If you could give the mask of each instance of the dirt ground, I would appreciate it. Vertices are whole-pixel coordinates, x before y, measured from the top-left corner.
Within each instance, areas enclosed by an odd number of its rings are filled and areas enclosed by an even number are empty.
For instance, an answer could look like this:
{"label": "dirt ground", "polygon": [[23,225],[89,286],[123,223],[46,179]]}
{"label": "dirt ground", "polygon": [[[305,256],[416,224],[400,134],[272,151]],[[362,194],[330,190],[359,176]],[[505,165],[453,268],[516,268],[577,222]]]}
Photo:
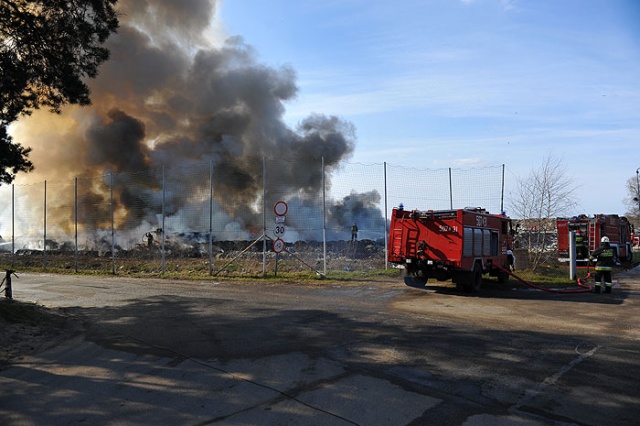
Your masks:
{"label": "dirt ground", "polygon": [[70,321],[63,310],[51,309],[32,303],[26,303],[2,297],[0,301],[0,370],[13,361],[38,352],[54,346],[60,342],[75,335],[80,331],[77,323]]}
{"label": "dirt ground", "polygon": [[[16,288],[14,302],[1,301],[2,341],[8,344],[2,379],[22,396],[16,400],[11,392],[0,392],[0,403],[10,424],[219,424],[392,425],[403,424],[436,426],[513,424],[540,425],[567,424],[596,425],[605,424],[636,425],[639,413],[638,326],[640,269],[618,275],[613,294],[550,294],[515,284],[501,285],[494,280],[485,280],[481,293],[460,293],[448,282],[430,282],[425,290],[406,287],[399,278],[369,278],[354,274],[352,280],[321,280],[309,282],[144,279],[41,274],[24,274]],[[55,310],[17,301],[36,301]]]}
{"label": "dirt ground", "polygon": [[[53,347],[61,341],[68,339],[82,332],[82,326],[75,321],[70,320],[65,310],[61,308],[49,308],[32,303],[0,297],[0,369],[16,359]],[[370,277],[363,276],[362,279],[341,280],[340,284],[344,286],[365,286],[374,282],[378,284],[395,286],[401,282],[401,278],[380,276]],[[446,282],[430,283],[429,287],[434,285],[441,289],[455,289],[455,285]],[[526,288],[521,284],[511,278],[510,286]],[[322,281],[318,285],[326,285],[326,282]],[[144,278],[135,278],[139,281],[144,281]]]}
{"label": "dirt ground", "polygon": [[[82,332],[82,325],[75,321],[70,320],[65,309],[61,308],[49,308],[33,303],[0,297],[0,370],[13,361],[28,355],[34,354],[52,347],[64,340],[74,337]],[[378,284],[395,286],[400,284],[401,278],[377,276],[368,278],[340,281],[341,286],[366,286],[374,282]],[[439,283],[435,284],[437,288],[454,290],[455,286],[450,283]],[[511,286],[522,286],[512,279]],[[317,285],[326,285],[326,282],[322,281]],[[137,281],[145,281],[142,277]],[[273,285],[278,283],[269,283]]]}
{"label": "dirt ground", "polygon": [[[6,366],[26,356],[32,355],[53,347],[65,340],[70,339],[83,332],[83,325],[70,318],[65,309],[57,308],[49,308],[33,303],[4,298],[4,293],[0,298],[0,369],[6,368]],[[360,282],[352,282],[343,284],[356,286],[363,284]],[[392,278],[383,278],[379,280],[392,282],[397,281]],[[139,279],[142,283],[145,279]]]}

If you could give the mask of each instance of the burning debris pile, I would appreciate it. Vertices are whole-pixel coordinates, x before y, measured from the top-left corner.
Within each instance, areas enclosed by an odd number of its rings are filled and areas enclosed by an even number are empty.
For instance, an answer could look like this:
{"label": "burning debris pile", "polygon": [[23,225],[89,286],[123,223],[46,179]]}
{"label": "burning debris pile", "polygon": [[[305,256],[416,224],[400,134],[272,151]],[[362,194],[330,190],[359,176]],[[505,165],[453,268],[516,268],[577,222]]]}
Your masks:
{"label": "burning debris pile", "polygon": [[[171,228],[172,220],[205,203],[210,194],[209,179],[195,179],[183,171],[203,164],[212,166],[215,213],[242,230],[261,228],[263,219],[259,207],[264,196],[267,201],[284,194],[301,209],[318,209],[322,207],[322,169],[316,166],[323,159],[329,188],[331,175],[353,154],[356,139],[354,125],[337,117],[314,114],[301,121],[297,129],[291,129],[284,122],[285,103],[296,97],[295,71],[288,67],[275,68],[259,64],[251,47],[239,37],[211,40],[211,23],[215,20],[216,0],[194,0],[187,2],[167,0],[124,0],[119,2],[120,24],[119,32],[107,41],[112,58],[101,67],[98,78],[90,82],[92,107],[67,107],[59,117],[40,110],[14,127],[14,138],[22,144],[33,148],[31,158],[36,167],[36,173],[20,177],[19,184],[49,181],[93,180],[94,184],[79,187],[78,202],[81,210],[103,206],[93,223],[83,219],[78,225],[84,231],[109,229],[112,215],[117,229],[128,229],[137,237],[141,230],[157,223],[157,214],[164,206],[168,219],[167,231],[180,232],[188,229]],[[353,193],[342,200],[328,200],[328,221],[345,229],[354,221],[374,227],[384,228],[384,220],[377,204],[381,197],[375,192],[364,194]],[[50,187],[48,197],[48,226],[68,235],[71,229],[69,209],[57,204],[56,187]],[[274,182],[263,186],[263,161],[284,157],[289,161],[282,162],[276,190]],[[164,173],[184,179],[174,179],[172,190],[164,195],[161,190]],[[94,178],[115,173],[122,184],[111,188],[102,180]],[[32,200],[32,209],[42,209],[41,200]],[[113,196],[113,215],[107,210]]]}
{"label": "burning debris pile", "polygon": [[[114,253],[106,240],[99,244],[101,249],[75,251],[72,243],[47,240],[46,250],[22,248],[14,252],[0,249],[0,264],[12,265],[17,269],[40,268],[50,271],[59,270],[78,270],[100,272],[116,270],[122,273],[159,273],[165,260],[171,270],[203,275],[211,268],[227,276],[260,273],[263,267],[263,244],[261,240],[250,244],[245,241],[216,241],[210,249],[207,235],[196,233],[184,233],[167,237],[163,244],[161,240],[143,241],[128,249],[116,246]],[[326,247],[326,265],[329,270],[363,271],[379,270],[385,268],[385,241],[359,240],[352,241],[312,242],[297,241],[286,245],[286,249],[277,256],[270,241],[266,245],[266,257],[269,271],[296,272],[324,269]]]}

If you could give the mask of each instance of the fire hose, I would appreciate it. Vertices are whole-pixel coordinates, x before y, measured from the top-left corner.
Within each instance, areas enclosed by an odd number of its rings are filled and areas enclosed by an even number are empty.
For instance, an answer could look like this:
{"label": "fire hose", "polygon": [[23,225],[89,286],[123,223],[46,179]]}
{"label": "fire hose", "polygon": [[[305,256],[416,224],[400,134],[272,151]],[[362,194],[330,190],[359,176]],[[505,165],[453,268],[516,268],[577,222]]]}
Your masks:
{"label": "fire hose", "polygon": [[[577,283],[580,289],[554,289],[542,287],[529,282],[520,277],[516,275],[511,271],[500,266],[494,265],[494,267],[508,274],[524,284],[528,286],[542,291],[565,294],[580,293],[584,293],[593,291],[592,287],[582,283],[582,279],[578,278]],[[585,281],[591,276],[591,272],[590,271],[584,279]]]}

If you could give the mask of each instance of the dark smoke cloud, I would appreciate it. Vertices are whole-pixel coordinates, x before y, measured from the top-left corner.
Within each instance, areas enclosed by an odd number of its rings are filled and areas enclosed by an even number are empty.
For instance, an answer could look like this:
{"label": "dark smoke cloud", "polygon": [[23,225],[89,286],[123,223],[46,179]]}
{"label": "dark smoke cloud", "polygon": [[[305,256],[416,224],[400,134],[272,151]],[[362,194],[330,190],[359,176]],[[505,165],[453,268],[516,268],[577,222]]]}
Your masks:
{"label": "dark smoke cloud", "polygon": [[87,140],[89,144],[87,159],[90,164],[108,166],[112,171],[117,172],[146,169],[148,165],[148,148],[144,143],[145,131],[143,123],[122,111],[113,109],[108,114],[108,121],[95,124],[87,133]]}
{"label": "dark smoke cloud", "polygon": [[[300,204],[316,208],[321,192],[322,171],[318,165],[323,157],[328,175],[353,153],[356,137],[353,125],[337,117],[314,114],[303,120],[295,130],[284,124],[285,104],[297,96],[296,73],[289,67],[269,67],[257,63],[254,50],[239,37],[232,37],[215,47],[206,38],[216,9],[214,0],[129,0],[120,2],[121,26],[118,33],[107,41],[112,57],[100,70],[98,78],[90,82],[93,106],[81,109],[72,108],[68,114],[74,121],[73,132],[56,135],[74,155],[57,155],[55,167],[43,167],[44,159],[37,166],[43,174],[64,169],[76,176],[95,176],[110,172],[146,173],[147,178],[125,177],[137,192],[129,192],[120,186],[115,197],[120,213],[117,218],[133,227],[143,221],[152,222],[159,209],[158,189],[161,185],[160,171],[163,166],[169,171],[195,164],[212,162],[216,175],[216,204],[230,216],[240,217],[246,227],[255,227],[262,223],[258,213],[250,208],[263,196],[262,168],[263,158],[276,160],[284,154],[293,161],[283,161],[277,190],[294,194]],[[365,221],[375,216],[375,203],[380,197],[376,194],[352,194],[332,209],[332,216],[344,226],[355,216]],[[173,182],[174,188],[167,198],[167,213],[179,215],[185,201],[184,191],[193,191],[194,180],[186,176],[184,182]],[[95,201],[108,199],[103,185],[85,189],[81,196]],[[202,179],[200,192],[208,192],[208,180]],[[133,213],[131,208],[142,206],[148,211]],[[267,187],[268,194],[276,189]]]}
{"label": "dark smoke cloud", "polygon": [[[355,221],[361,230],[376,230],[385,229],[385,221],[380,212],[379,207],[381,200],[381,195],[375,190],[363,193],[357,193],[353,192],[334,205],[330,209],[330,215],[333,221],[339,226],[344,229],[348,229]],[[362,236],[367,239],[367,234]]]}

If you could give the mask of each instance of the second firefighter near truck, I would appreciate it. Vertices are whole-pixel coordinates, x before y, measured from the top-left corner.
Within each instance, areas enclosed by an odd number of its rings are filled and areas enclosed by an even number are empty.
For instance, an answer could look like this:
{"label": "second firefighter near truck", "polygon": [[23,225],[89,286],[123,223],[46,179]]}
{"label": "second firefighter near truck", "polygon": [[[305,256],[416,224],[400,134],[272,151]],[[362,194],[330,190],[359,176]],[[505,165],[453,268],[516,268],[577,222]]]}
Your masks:
{"label": "second firefighter near truck", "polygon": [[611,245],[608,236],[601,237],[601,245],[591,253],[590,259],[597,259],[595,269],[596,270],[594,292],[597,293],[601,293],[603,280],[604,278],[605,293],[611,293],[612,289],[612,272],[613,268],[618,262],[616,251]]}

